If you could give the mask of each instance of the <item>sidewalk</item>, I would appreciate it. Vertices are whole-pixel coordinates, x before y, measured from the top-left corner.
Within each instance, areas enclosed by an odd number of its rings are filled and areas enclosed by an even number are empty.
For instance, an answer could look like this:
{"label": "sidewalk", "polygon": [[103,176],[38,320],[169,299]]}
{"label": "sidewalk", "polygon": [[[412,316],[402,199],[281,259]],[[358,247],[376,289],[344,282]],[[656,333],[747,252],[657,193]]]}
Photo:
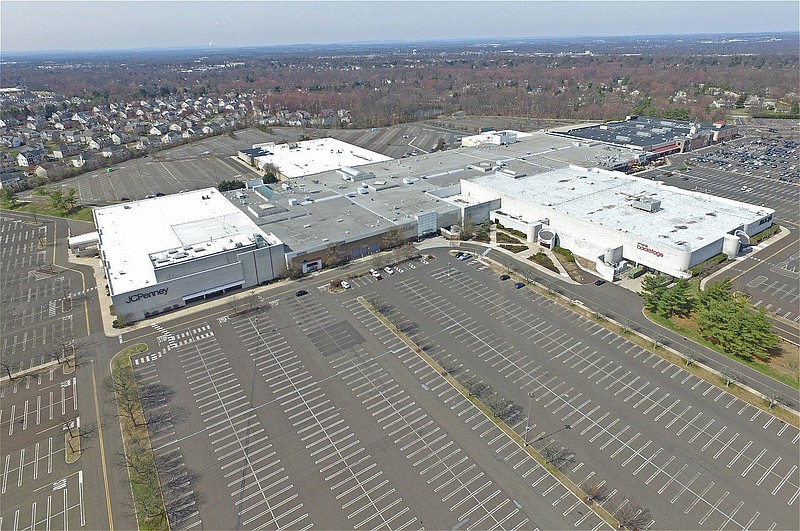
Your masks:
{"label": "sidewalk", "polygon": [[78,265],[92,267],[97,287],[97,293],[104,333],[108,337],[120,336],[133,331],[149,328],[153,325],[193,315],[214,308],[222,306],[230,306],[232,301],[244,301],[252,294],[258,295],[282,290],[290,292],[305,286],[312,281],[315,285],[328,283],[332,279],[339,277],[343,278],[348,275],[368,272],[375,254],[352,261],[341,267],[322,271],[305,276],[298,280],[283,279],[264,286],[254,286],[243,290],[238,293],[214,298],[204,302],[193,303],[184,307],[148,318],[131,324],[123,328],[114,328],[113,323],[116,317],[111,312],[112,301],[106,290],[106,281],[101,261],[98,257],[81,258],[70,255],[69,262]]}
{"label": "sidewalk", "polygon": [[[486,249],[501,253],[519,262],[531,267],[544,274],[557,278],[562,281],[571,284],[577,285],[581,284],[572,279],[551,250],[529,242],[524,242],[530,248],[517,254],[502,248],[496,241],[496,230],[490,230],[490,243],[455,240],[448,240],[441,236],[435,238],[427,239],[415,246],[419,249],[448,247],[455,248],[465,248],[464,244],[480,246]],[[539,251],[547,255],[560,273],[556,273],[544,267],[529,259],[529,257],[536,255]]]}
{"label": "sidewalk", "polygon": [[724,267],[720,269],[712,274],[701,280],[700,285],[701,290],[705,290],[705,285],[734,267],[740,262],[745,260],[763,250],[776,243],[792,232],[781,225],[781,229],[777,234],[763,242],[751,248],[750,252],[737,257]]}

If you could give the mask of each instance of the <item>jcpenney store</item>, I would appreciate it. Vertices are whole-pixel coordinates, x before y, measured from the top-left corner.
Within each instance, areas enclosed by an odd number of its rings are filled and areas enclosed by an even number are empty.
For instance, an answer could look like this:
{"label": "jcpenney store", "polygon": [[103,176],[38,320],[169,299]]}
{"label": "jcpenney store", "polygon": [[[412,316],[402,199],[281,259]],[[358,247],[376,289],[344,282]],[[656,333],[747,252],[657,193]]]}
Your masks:
{"label": "jcpenney store", "polygon": [[130,321],[139,320],[226,292],[250,287],[275,278],[285,266],[284,244],[271,233],[265,233],[214,188],[100,208],[93,211],[99,238],[99,248],[116,314]]}

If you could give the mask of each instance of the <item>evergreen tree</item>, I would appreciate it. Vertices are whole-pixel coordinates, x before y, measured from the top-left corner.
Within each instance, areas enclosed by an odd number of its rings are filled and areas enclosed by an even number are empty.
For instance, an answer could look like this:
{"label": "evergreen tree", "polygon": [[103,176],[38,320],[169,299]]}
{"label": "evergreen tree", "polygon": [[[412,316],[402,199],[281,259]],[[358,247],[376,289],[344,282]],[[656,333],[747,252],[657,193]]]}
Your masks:
{"label": "evergreen tree", "polygon": [[69,188],[67,194],[68,195],[63,196],[63,204],[65,210],[70,210],[76,206],[78,199],[76,195],[77,191],[75,188]]}
{"label": "evergreen tree", "polygon": [[17,197],[15,192],[7,188],[2,188],[4,189],[0,189],[0,203],[3,207],[12,209],[16,207],[18,203]]}
{"label": "evergreen tree", "polygon": [[642,281],[642,290],[640,293],[643,299],[645,308],[652,313],[659,313],[659,302],[665,293],[670,282],[668,278],[658,275],[646,275]]}
{"label": "evergreen tree", "polygon": [[66,209],[64,193],[59,190],[55,190],[49,194],[49,198],[50,206],[53,210],[64,210]]}
{"label": "evergreen tree", "polygon": [[666,290],[656,302],[656,312],[662,316],[669,317],[676,315],[684,317],[689,315],[692,309],[693,302],[692,288],[687,279],[679,279],[674,286]]}
{"label": "evergreen tree", "polygon": [[726,278],[725,280],[708,285],[705,290],[700,292],[698,298],[697,302],[700,309],[706,309],[720,302],[729,300],[733,298],[733,290],[731,278]]}
{"label": "evergreen tree", "polygon": [[703,335],[715,342],[726,352],[748,359],[755,357],[766,358],[770,356],[770,350],[775,349],[779,344],[779,338],[774,332],[768,319],[766,310],[762,308],[755,310],[746,301],[736,300],[732,295],[728,300],[714,301],[711,305],[701,308],[698,313],[697,322]]}

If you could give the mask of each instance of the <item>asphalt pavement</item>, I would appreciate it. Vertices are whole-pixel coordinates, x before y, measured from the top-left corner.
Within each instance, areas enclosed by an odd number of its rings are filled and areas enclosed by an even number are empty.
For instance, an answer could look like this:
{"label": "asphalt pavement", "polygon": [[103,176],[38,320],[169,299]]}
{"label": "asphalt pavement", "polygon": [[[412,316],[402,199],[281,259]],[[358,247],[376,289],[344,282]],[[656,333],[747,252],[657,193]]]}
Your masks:
{"label": "asphalt pavement", "polygon": [[[641,297],[637,294],[609,283],[599,286],[593,284],[583,285],[575,285],[553,276],[543,274],[538,268],[518,260],[513,256],[490,248],[485,256],[496,262],[569,298],[580,300],[588,307],[620,323],[630,323],[631,328],[685,354],[693,353],[708,366],[718,371],[731,368],[741,375],[741,383],[769,396],[774,389],[789,398],[791,408],[797,409],[800,402],[800,393],[794,389],[696,342],[691,341],[679,334],[655,324],[644,316]],[[487,246],[469,242],[461,242],[459,248],[481,254],[487,251]],[[449,251],[449,247],[442,247],[440,252]]]}

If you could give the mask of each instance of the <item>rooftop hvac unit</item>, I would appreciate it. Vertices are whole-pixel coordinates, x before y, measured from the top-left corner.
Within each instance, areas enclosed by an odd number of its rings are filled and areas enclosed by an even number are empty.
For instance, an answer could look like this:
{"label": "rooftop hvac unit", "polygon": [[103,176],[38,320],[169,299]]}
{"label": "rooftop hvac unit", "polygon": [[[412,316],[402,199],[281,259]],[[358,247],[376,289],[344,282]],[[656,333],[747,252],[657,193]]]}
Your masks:
{"label": "rooftop hvac unit", "polygon": [[631,138],[627,136],[621,135],[617,135],[615,139],[619,141],[626,142],[630,142],[631,140]]}
{"label": "rooftop hvac unit", "polygon": [[638,198],[633,201],[632,206],[637,209],[649,212],[656,212],[660,210],[661,201],[653,199],[645,198]]}

